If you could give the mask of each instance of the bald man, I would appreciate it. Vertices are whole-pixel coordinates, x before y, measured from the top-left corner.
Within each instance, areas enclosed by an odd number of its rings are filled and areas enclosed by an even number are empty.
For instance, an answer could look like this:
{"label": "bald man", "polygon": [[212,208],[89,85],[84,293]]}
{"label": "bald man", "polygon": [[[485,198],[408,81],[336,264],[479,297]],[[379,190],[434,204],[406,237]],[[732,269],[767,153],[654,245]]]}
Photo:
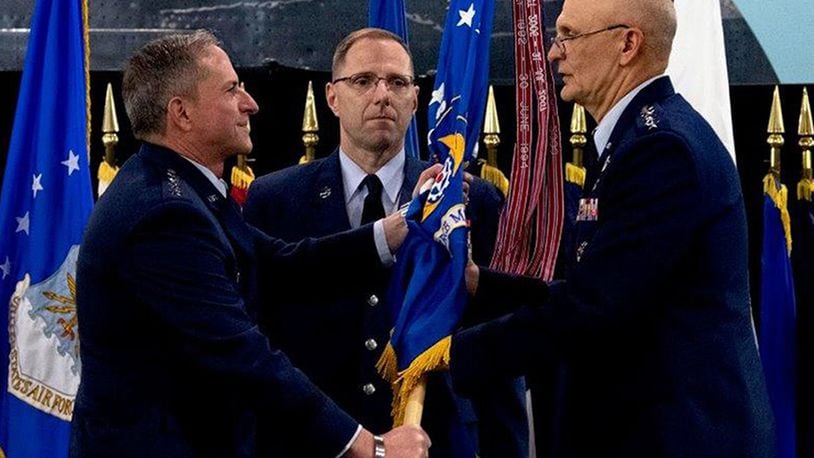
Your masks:
{"label": "bald man", "polygon": [[747,236],[744,206],[737,173],[723,145],[703,118],[674,90],[665,72],[676,27],[674,7],[671,0],[565,0],[548,56],[563,77],[562,99],[582,104],[599,125],[592,136],[599,154],[596,168],[589,171],[577,216],[573,268],[564,281],[546,284],[527,278],[506,276],[472,265],[467,268],[467,286],[477,305],[493,310],[497,305],[513,307],[512,313],[455,334],[452,344],[451,372],[456,389],[465,396],[479,393],[501,380],[526,374],[533,383],[534,375],[552,361],[559,368],[554,430],[544,432],[550,440],[538,445],[545,456],[613,456],[774,457],[774,428],[751,322],[747,269]]}

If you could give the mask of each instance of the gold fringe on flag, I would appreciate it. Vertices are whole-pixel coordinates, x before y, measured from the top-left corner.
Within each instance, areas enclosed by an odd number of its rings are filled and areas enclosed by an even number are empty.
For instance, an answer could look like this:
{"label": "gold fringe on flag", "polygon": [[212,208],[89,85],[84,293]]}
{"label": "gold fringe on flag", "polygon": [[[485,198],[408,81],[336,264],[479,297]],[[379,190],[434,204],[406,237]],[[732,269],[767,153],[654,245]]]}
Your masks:
{"label": "gold fringe on flag", "polygon": [[586,173],[586,169],[583,167],[579,167],[568,161],[565,168],[565,178],[567,182],[583,187],[585,182]]}
{"label": "gold fringe on flag", "polygon": [[408,368],[397,373],[397,357],[392,347],[389,343],[376,366],[382,376],[391,383],[394,396],[392,404],[392,416],[394,420],[394,427],[403,425],[408,396],[427,372],[446,370],[449,368],[450,356],[451,336],[447,336],[439,341],[415,358]]}
{"label": "gold fringe on flag", "polygon": [[247,199],[248,191],[250,184],[254,181],[255,177],[254,173],[248,165],[244,165],[243,167],[236,166],[232,168],[230,184],[231,184],[230,195],[236,203],[242,207],[245,203]]}
{"label": "gold fringe on flag", "polygon": [[398,376],[398,366],[395,351],[390,342],[388,342],[376,365],[377,372],[388,382],[392,384],[395,382]]}
{"label": "gold fringe on flag", "polygon": [[230,182],[233,187],[237,187],[241,189],[247,190],[250,184],[254,181],[255,177],[253,172],[250,167],[246,166],[245,170],[237,167],[233,167]]}
{"label": "gold fringe on flag", "polygon": [[98,180],[98,195],[101,196],[109,186],[112,182],[120,168],[116,166],[112,166],[103,160],[100,164],[97,174]]}
{"label": "gold fringe on flag", "polygon": [[790,224],[790,216],[787,207],[788,195],[788,191],[785,185],[776,181],[774,174],[770,173],[764,177],[764,191],[771,199],[780,212],[785,235],[788,253],[791,254],[792,244],[792,240]]}
{"label": "gold fringe on flag", "polygon": [[480,177],[485,180],[493,184],[503,194],[504,198],[509,196],[508,195],[510,187],[510,183],[508,179],[502,171],[496,167],[493,166],[484,161],[482,164]]}

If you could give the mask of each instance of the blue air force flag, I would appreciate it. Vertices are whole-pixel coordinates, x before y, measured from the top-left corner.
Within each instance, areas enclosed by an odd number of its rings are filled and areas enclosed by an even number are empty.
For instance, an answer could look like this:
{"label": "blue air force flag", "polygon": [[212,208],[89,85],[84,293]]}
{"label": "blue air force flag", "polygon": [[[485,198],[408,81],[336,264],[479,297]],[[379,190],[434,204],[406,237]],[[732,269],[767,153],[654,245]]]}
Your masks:
{"label": "blue air force flag", "polygon": [[67,456],[69,425],[80,374],[79,337],[75,299],[75,262],[83,229],[92,207],[92,195],[88,159],[88,90],[86,24],[87,4],[82,0],[38,0],[35,6],[0,200],[0,349],[0,445],[8,457]]}
{"label": "blue air force flag", "polygon": [[412,202],[407,214],[410,231],[399,253],[389,293],[389,297],[395,322],[390,344],[383,358],[395,357],[395,364],[382,364],[383,371],[394,383],[394,415],[396,424],[400,424],[408,394],[425,372],[446,367],[448,363],[449,336],[457,325],[465,305],[466,295],[463,274],[467,259],[467,221],[463,199],[463,163],[471,157],[480,133],[488,85],[489,45],[495,2],[488,0],[453,0],[450,5],[442,40],[435,86],[429,108],[429,127],[428,142],[430,151],[444,168],[429,190]]}

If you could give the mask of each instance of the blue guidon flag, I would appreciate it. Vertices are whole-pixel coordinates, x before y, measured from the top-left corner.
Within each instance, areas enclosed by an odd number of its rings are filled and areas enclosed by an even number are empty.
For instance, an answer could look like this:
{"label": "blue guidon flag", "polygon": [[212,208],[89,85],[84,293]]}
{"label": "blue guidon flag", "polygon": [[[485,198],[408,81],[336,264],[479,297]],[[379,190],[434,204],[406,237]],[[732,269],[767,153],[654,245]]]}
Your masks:
{"label": "blue guidon flag", "polygon": [[429,124],[428,144],[430,152],[444,167],[432,186],[410,204],[406,216],[410,231],[398,254],[388,298],[393,308],[394,326],[390,342],[379,363],[380,372],[393,384],[394,395],[393,408],[394,421],[397,426],[402,423],[408,395],[426,372],[448,368],[450,336],[458,324],[466,303],[464,271],[467,261],[467,221],[463,192],[464,163],[472,157],[479,138],[488,86],[489,48],[494,8],[493,0],[453,0],[450,5],[442,40],[435,86],[429,108]]}
{"label": "blue guidon flag", "polygon": [[79,333],[76,311],[75,266],[81,235],[92,208],[92,192],[88,159],[89,135],[87,4],[85,0],[37,0],[35,6],[0,200],[0,457],[63,457],[68,455],[70,421],[80,376]]}
{"label": "blue guidon flag", "polygon": [[779,181],[779,177],[771,172],[764,179],[764,193],[763,242],[761,260],[761,281],[759,350],[764,371],[768,394],[775,418],[777,439],[777,458],[796,458],[796,387],[797,367],[796,310],[791,260],[792,243],[789,213],[787,207],[788,190]]}

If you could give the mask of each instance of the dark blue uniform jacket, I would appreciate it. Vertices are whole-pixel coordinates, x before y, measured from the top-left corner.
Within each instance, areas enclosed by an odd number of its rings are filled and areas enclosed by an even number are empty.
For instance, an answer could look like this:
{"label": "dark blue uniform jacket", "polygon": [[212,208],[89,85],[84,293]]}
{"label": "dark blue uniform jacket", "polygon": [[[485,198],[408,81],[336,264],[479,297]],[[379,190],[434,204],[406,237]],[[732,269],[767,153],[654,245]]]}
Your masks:
{"label": "dark blue uniform jacket", "polygon": [[712,129],[673,88],[667,77],[656,80],[641,91],[623,113],[596,168],[589,172],[584,196],[597,210],[595,219],[588,210],[576,224],[574,265],[564,281],[550,285],[482,270],[476,299],[485,305],[515,312],[465,331],[453,337],[451,367],[455,387],[462,393],[473,394],[503,377],[532,374],[553,362],[559,368],[552,443],[538,445],[547,457],[616,456],[758,457],[773,456],[773,423],[753,333],[747,277],[747,238],[744,206],[738,176],[732,160]]}
{"label": "dark blue uniform jacket", "polygon": [[233,203],[223,198],[201,172],[175,152],[147,143],[125,165],[93,211],[80,251],[77,275],[78,314],[82,333],[82,376],[72,422],[71,457],[254,457],[256,438],[272,433],[256,428],[258,413],[277,417],[313,440],[296,444],[302,456],[335,456],[348,442],[358,425],[307,379],[280,351],[273,349],[258,327],[255,315],[270,304],[257,301],[258,269],[261,264],[277,273],[273,280],[279,289],[294,289],[302,277],[324,271],[341,278],[345,259],[354,258],[364,275],[375,275],[381,264],[373,244],[372,224],[346,234],[289,245],[265,235],[245,224]]}

